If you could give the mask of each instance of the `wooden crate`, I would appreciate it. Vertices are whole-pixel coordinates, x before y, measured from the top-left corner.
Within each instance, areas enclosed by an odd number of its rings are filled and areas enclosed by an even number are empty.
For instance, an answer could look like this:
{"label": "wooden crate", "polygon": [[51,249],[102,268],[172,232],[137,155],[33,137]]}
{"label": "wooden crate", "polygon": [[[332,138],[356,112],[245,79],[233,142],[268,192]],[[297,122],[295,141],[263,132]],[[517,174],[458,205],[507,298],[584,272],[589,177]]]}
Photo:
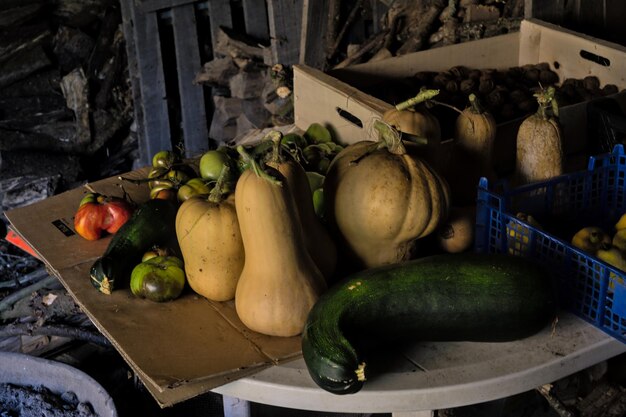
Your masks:
{"label": "wooden crate", "polygon": [[[213,110],[210,89],[192,83],[203,62],[213,59],[214,45],[219,27],[242,30],[248,35],[266,43],[269,49],[269,64],[278,63],[289,65],[298,62],[299,54],[302,0],[136,0],[120,1],[127,48],[130,75],[132,84],[139,145],[138,165],[147,165],[156,151],[182,146],[187,157],[196,155],[208,149],[209,145],[208,128]],[[170,82],[174,76],[177,82]]]}

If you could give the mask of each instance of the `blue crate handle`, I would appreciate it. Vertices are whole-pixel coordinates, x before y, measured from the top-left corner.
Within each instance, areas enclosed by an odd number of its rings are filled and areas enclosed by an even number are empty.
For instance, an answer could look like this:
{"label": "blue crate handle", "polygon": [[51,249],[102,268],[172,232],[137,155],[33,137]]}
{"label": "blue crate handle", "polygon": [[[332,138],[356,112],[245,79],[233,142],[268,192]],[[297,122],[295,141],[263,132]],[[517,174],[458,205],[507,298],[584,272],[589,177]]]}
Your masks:
{"label": "blue crate handle", "polygon": [[[588,163],[588,171],[594,171],[597,167],[597,163],[601,163],[603,167],[604,166],[611,161],[623,161],[624,155],[624,148],[622,144],[616,144],[610,154],[605,154],[597,156],[590,156]],[[623,163],[617,165],[624,165]]]}

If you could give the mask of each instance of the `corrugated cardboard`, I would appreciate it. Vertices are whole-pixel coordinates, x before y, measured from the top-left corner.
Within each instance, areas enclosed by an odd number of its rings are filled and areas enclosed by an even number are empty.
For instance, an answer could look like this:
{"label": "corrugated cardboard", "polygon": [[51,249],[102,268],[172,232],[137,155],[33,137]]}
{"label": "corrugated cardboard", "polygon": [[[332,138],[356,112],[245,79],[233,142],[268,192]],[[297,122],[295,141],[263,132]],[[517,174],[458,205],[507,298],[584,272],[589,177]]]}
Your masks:
{"label": "corrugated cardboard", "polygon": [[[65,287],[96,326],[111,342],[137,374],[160,405],[169,406],[206,392],[215,387],[281,362],[300,357],[300,337],[284,338],[264,336],[248,330],[238,318],[232,302],[223,303],[211,302],[189,290],[179,299],[163,304],[135,298],[127,288],[115,290],[110,296],[100,293],[91,285],[89,271],[92,264],[105,251],[110,238],[89,242],[75,233],[73,225],[73,216],[83,195],[90,189],[103,194],[122,196],[122,186],[136,203],[148,200],[148,186],[135,185],[117,178],[108,178],[52,197],[38,203],[5,213],[12,227],[37,253],[52,273],[58,277]],[[124,175],[130,178],[144,178],[148,170],[143,169]]]}
{"label": "corrugated cardboard", "polygon": [[[372,83],[408,77],[420,71],[442,71],[458,65],[481,69],[491,68],[498,69],[547,62],[559,76],[561,81],[570,78],[583,78],[589,75],[596,75],[603,84],[615,84],[621,89],[626,88],[626,47],[587,36],[541,21],[533,19],[522,21],[519,32],[423,51],[379,61],[357,65],[325,73],[303,65],[294,66],[295,125],[304,130],[313,122],[322,123],[333,130],[338,141],[348,143],[375,137],[371,126],[374,120],[379,119],[392,105],[365,93],[359,89]],[[565,106],[560,109],[560,120],[563,127],[566,154],[574,154],[584,149],[586,144],[586,108],[584,104]],[[506,166],[514,164],[514,141],[520,120],[499,124],[496,151],[498,162]],[[587,59],[582,56],[596,56],[601,63]]]}

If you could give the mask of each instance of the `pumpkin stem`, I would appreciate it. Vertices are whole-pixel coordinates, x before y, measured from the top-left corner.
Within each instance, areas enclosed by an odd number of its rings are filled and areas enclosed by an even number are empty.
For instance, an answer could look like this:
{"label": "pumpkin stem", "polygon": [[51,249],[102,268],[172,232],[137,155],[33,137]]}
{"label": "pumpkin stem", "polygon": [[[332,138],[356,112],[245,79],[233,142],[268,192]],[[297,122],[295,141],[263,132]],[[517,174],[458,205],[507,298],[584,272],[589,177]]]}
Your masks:
{"label": "pumpkin stem", "polygon": [[281,181],[275,178],[263,170],[255,159],[250,156],[242,145],[238,145],[236,149],[238,153],[242,156],[247,166],[247,169],[251,169],[257,176],[268,181],[273,184],[278,186],[282,186]]}
{"label": "pumpkin stem", "polygon": [[376,120],[373,126],[378,132],[380,136],[379,144],[378,148],[386,147],[388,150],[390,152],[397,155],[402,155],[406,153],[406,149],[403,144],[399,134],[397,130],[393,129],[390,125],[381,121]]}
{"label": "pumpkin stem", "polygon": [[426,89],[422,88],[416,96],[398,104],[395,106],[396,110],[400,111],[409,109],[420,103],[430,100],[434,97],[439,94],[439,90],[433,89]]}

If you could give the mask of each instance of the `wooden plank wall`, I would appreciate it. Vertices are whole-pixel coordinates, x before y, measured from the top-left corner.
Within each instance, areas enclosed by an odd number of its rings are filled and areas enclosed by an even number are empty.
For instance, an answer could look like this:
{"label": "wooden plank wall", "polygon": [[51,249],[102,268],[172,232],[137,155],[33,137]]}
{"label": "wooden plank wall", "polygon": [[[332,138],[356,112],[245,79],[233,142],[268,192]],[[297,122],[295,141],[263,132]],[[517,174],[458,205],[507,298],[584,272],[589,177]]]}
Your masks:
{"label": "wooden plank wall", "polygon": [[[146,165],[150,163],[152,155],[160,150],[173,149],[176,135],[181,135],[186,156],[192,156],[209,149],[208,122],[211,118],[212,109],[205,97],[205,87],[193,84],[193,80],[203,64],[196,19],[200,10],[208,15],[212,46],[215,51],[216,32],[220,26],[234,28],[231,0],[130,0],[121,2],[124,29],[131,77],[139,142],[139,164]],[[281,63],[287,65],[298,64],[303,0],[240,0],[247,35],[270,44],[271,60],[268,64]],[[167,32],[172,33],[174,52],[171,56],[162,56],[163,41],[160,29],[164,25],[171,25]],[[172,86],[167,84],[164,68],[173,61],[177,79],[176,91],[172,91]],[[176,114],[172,115],[172,108],[178,108]]]}
{"label": "wooden plank wall", "polygon": [[557,24],[569,29],[591,36],[617,43],[626,46],[626,26],[623,22],[626,12],[626,1],[622,0],[525,0],[525,14],[527,18],[533,17],[551,23]]}

